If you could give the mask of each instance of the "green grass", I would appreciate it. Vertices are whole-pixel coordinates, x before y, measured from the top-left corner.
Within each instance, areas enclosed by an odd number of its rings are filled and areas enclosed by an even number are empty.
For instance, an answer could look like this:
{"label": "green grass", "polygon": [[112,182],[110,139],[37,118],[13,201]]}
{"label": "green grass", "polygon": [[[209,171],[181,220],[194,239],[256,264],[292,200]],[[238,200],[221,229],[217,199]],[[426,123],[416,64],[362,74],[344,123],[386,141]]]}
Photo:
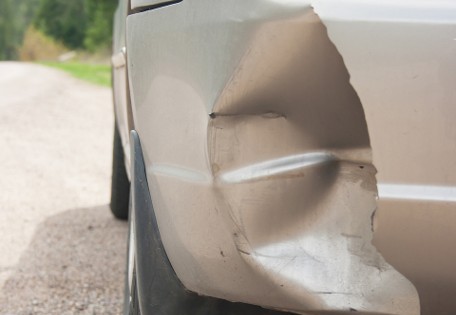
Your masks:
{"label": "green grass", "polygon": [[106,86],[111,86],[111,67],[108,65],[96,64],[92,64],[80,62],[57,62],[48,61],[40,63],[51,67],[60,69],[69,73],[73,76],[80,79],[99,85]]}

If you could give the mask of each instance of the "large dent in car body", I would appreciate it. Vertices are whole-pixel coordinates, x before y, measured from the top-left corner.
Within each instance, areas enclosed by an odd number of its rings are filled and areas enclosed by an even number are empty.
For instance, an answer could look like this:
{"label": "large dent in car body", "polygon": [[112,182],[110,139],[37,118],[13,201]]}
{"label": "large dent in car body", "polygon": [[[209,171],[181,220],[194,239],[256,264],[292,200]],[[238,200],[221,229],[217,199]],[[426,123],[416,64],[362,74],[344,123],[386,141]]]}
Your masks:
{"label": "large dent in car body", "polygon": [[218,207],[229,213],[236,245],[243,258],[258,272],[262,273],[291,296],[301,299],[304,310],[340,310],[373,311],[391,314],[419,314],[419,299],[415,288],[409,281],[384,260],[372,244],[374,219],[377,193],[374,167],[371,162],[369,139],[362,106],[355,91],[349,82],[349,74],[338,51],[329,39],[325,27],[310,5],[297,16],[270,22],[260,27],[241,61],[238,69],[230,79],[214,105],[208,132],[209,157],[218,195]]}
{"label": "large dent in car body", "polygon": [[[419,300],[416,290],[408,280],[386,262],[371,243],[373,235],[373,218],[376,208],[377,189],[368,133],[362,105],[350,82],[350,76],[338,51],[329,38],[324,25],[309,3],[301,1],[250,1],[242,5],[223,8],[213,15],[227,28],[220,32],[215,28],[201,36],[193,33],[195,25],[185,30],[198,44],[187,43],[186,63],[175,66],[168,55],[158,55],[166,60],[154,69],[159,75],[154,77],[149,74],[132,89],[147,91],[135,94],[139,122],[144,117],[157,117],[155,130],[149,121],[137,124],[140,133],[157,134],[156,141],[144,141],[149,180],[160,229],[171,263],[186,287],[199,293],[302,313],[309,311],[354,311],[393,314],[419,314]],[[206,135],[205,156],[172,154],[172,147],[184,147],[192,135]],[[229,43],[234,37],[237,43],[236,51],[223,54],[220,49],[230,49]],[[168,113],[165,107],[157,105],[164,100],[179,107]],[[211,47],[211,38],[217,36],[222,45]],[[175,140],[168,135],[179,131],[182,138]],[[161,132],[168,143],[158,146]],[[211,2],[193,1],[209,8]],[[154,147],[160,147],[163,152],[150,153]],[[195,146],[200,150],[203,144],[197,140]],[[183,102],[194,105],[193,109],[184,106]],[[174,122],[168,127],[162,121]],[[166,29],[172,32],[175,24]],[[154,110],[146,104],[155,104]],[[206,117],[201,116],[203,106]]]}

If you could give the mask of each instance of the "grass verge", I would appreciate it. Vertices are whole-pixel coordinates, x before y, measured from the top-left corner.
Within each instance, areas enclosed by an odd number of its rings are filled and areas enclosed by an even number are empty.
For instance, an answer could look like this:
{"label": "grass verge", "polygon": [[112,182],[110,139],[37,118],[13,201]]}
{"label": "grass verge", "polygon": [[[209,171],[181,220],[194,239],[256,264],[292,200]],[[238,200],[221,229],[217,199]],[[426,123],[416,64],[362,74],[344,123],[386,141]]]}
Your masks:
{"label": "grass verge", "polygon": [[78,62],[59,62],[47,61],[45,62],[40,62],[41,64],[55,68],[65,71],[69,73],[73,76],[80,79],[99,85],[111,87],[111,67],[108,65],[97,64],[93,64]]}

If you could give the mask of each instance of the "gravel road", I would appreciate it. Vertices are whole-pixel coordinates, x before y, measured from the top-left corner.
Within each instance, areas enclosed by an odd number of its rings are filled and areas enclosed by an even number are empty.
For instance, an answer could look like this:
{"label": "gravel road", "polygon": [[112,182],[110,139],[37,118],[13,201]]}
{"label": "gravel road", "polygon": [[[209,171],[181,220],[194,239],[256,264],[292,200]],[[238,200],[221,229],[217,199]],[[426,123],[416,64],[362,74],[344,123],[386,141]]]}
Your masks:
{"label": "gravel road", "polygon": [[120,314],[122,305],[123,278],[125,260],[127,224],[111,217],[108,207],[110,186],[113,119],[110,90],[77,80],[62,72],[39,65],[8,62],[1,62],[0,67],[0,251],[0,314]]}

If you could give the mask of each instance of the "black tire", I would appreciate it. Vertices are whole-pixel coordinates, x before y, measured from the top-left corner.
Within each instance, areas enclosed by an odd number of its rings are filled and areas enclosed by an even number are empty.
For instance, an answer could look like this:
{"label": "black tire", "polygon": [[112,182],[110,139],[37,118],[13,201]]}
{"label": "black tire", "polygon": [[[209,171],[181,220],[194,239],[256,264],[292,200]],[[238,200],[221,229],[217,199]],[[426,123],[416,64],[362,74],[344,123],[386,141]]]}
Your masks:
{"label": "black tire", "polygon": [[111,211],[116,218],[124,220],[128,220],[130,188],[130,182],[126,173],[124,155],[123,149],[118,128],[116,121],[114,128],[113,155],[112,170],[111,193],[111,198],[110,205]]}

